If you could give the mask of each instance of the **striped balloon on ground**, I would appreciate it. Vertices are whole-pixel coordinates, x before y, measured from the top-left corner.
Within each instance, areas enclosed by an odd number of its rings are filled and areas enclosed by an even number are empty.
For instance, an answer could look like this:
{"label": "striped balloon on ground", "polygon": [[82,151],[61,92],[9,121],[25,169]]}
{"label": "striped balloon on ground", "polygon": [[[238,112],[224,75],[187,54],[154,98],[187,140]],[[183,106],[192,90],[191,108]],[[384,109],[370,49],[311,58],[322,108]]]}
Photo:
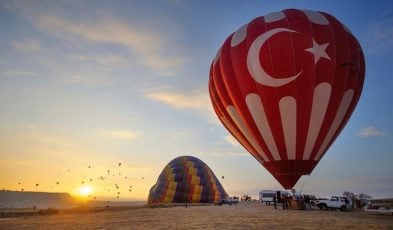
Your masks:
{"label": "striped balloon on ground", "polygon": [[365,68],[364,56],[359,43],[347,27],[327,13],[305,10],[289,9],[259,17],[244,25],[226,39],[213,61],[210,70],[209,91],[214,110],[218,117],[231,134],[287,189],[292,188],[301,176],[310,174],[344,127],[351,115],[360,97],[364,80]]}
{"label": "striped balloon on ground", "polygon": [[215,203],[227,196],[227,194],[212,170],[203,162],[198,158],[190,156],[182,156],[174,159],[168,163],[159,176],[156,183],[150,190],[148,200],[148,204],[159,203],[182,203],[186,202],[193,203]]}

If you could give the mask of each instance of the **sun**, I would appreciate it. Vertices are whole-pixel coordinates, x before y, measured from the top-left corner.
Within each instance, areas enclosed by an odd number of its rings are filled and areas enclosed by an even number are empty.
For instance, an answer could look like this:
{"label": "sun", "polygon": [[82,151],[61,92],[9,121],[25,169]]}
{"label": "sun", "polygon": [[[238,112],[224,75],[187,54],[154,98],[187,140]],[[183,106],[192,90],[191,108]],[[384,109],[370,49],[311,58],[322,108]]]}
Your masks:
{"label": "sun", "polygon": [[91,194],[92,190],[91,186],[87,185],[85,185],[81,187],[80,186],[79,193],[81,196],[87,196]]}

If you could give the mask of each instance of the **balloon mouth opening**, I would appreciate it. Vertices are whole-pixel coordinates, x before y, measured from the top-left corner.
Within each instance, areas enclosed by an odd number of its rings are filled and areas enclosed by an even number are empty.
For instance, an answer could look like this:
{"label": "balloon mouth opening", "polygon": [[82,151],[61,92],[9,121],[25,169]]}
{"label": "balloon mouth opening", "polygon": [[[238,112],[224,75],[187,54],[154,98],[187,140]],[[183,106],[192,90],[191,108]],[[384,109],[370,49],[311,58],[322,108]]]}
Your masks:
{"label": "balloon mouth opening", "polygon": [[283,160],[279,161],[271,161],[264,163],[265,168],[271,173],[282,186],[286,189],[292,189],[299,180],[301,176],[306,175],[310,175],[313,170],[317,164],[317,161],[303,160]]}

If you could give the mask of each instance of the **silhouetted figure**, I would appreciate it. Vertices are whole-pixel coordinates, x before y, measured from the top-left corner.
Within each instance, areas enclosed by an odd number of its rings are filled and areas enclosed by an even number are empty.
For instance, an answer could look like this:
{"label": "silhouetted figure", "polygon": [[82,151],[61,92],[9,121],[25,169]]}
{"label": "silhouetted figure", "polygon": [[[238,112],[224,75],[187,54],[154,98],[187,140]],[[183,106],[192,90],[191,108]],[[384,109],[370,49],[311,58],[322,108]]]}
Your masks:
{"label": "silhouetted figure", "polygon": [[305,210],[308,211],[310,210],[310,197],[308,195],[304,195],[304,198]]}
{"label": "silhouetted figure", "polygon": [[274,208],[277,209],[277,200],[276,196],[273,196],[273,200]]}

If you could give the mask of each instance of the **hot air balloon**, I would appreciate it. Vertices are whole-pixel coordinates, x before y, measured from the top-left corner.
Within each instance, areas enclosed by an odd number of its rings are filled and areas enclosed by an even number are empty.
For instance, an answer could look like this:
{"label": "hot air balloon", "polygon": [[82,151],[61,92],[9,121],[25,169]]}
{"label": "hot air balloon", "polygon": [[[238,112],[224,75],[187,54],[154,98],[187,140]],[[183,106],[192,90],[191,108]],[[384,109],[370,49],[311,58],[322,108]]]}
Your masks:
{"label": "hot air balloon", "polygon": [[209,91],[211,100],[215,113],[226,128],[252,156],[262,164],[286,190],[292,188],[302,175],[309,175],[340,133],[349,119],[360,97],[364,80],[365,64],[363,53],[359,43],[349,29],[334,17],[326,13],[307,10],[288,9],[256,18],[241,27],[227,38],[214,59],[210,68]]}
{"label": "hot air balloon", "polygon": [[172,160],[163,170],[159,176],[156,184],[152,186],[149,193],[148,202],[149,204],[156,203],[181,203],[185,202],[196,203],[214,203],[227,196],[227,194],[217,178],[208,166],[198,158],[190,156],[182,156]]}

